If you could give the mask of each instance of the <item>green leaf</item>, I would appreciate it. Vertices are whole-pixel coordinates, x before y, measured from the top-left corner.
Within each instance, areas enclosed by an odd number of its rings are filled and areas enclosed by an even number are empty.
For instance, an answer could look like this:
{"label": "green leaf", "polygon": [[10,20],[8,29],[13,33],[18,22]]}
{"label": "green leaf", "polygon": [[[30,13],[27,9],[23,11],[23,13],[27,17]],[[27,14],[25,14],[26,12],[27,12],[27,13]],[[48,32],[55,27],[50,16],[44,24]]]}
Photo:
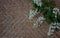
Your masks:
{"label": "green leaf", "polygon": [[39,7],[37,5],[37,3],[36,5],[33,1],[32,3],[32,6],[35,8]]}
{"label": "green leaf", "polygon": [[57,5],[52,3],[47,2],[42,4],[45,6],[43,7],[53,7]]}
{"label": "green leaf", "polygon": [[47,23],[50,24],[52,21],[48,18],[46,18]]}
{"label": "green leaf", "polygon": [[57,21],[60,22],[60,17],[57,17]]}
{"label": "green leaf", "polygon": [[53,7],[51,6],[56,6],[56,5],[52,3],[48,3],[47,6]]}
{"label": "green leaf", "polygon": [[49,19],[48,15],[45,15],[46,21],[49,25],[51,22],[52,22],[50,18]]}
{"label": "green leaf", "polygon": [[55,14],[53,12],[53,8],[49,8],[51,9],[46,12],[48,13],[44,13],[44,17],[45,17],[48,24],[50,24],[50,23],[55,21],[54,18],[55,18]]}
{"label": "green leaf", "polygon": [[54,29],[58,32],[60,30],[57,28]]}

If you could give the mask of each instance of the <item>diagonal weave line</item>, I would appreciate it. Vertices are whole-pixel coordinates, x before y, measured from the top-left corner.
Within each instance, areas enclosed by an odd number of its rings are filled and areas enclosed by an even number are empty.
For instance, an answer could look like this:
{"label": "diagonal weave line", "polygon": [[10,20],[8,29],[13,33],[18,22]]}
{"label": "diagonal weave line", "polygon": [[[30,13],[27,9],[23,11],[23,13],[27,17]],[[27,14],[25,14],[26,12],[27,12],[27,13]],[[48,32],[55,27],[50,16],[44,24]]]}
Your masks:
{"label": "diagonal weave line", "polygon": [[[5,9],[4,10],[2,10],[3,12],[2,12],[3,13],[1,17],[3,16],[3,18],[5,18],[4,21],[1,22],[0,24],[3,24],[2,31],[0,32],[0,38],[49,38],[49,37],[46,36],[47,31],[45,31],[49,27],[46,25],[45,26],[43,25],[42,26],[44,26],[44,27],[40,27],[36,29],[35,28],[32,28],[32,23],[29,23],[28,16],[29,13],[28,13],[28,10],[30,9],[29,7],[31,6],[29,5],[31,3],[31,0],[22,0],[20,1],[18,0],[18,3],[17,0],[13,0],[14,4],[9,0],[9,2],[11,2],[12,5],[10,6],[10,3],[7,2],[8,4],[5,3],[7,0],[5,0],[5,2],[1,0],[1,1],[7,5],[6,11],[4,11]],[[56,38],[56,37],[59,38],[60,38],[55,35],[55,36],[51,37],[50,38],[54,38],[55,37]],[[15,6],[15,7],[12,7]],[[9,7],[11,7],[9,8]],[[17,8],[17,7],[19,7]],[[20,8],[22,8],[20,9]],[[16,3],[15,2],[16,2]],[[9,4],[9,5],[8,4]],[[20,5],[19,5],[20,4]],[[16,5],[17,5],[17,6]],[[15,8],[16,7],[16,8]],[[1,8],[2,9],[2,8]],[[7,12],[8,11],[8,12]],[[6,13],[6,14],[5,13]],[[1,18],[0,18],[1,19]],[[29,23],[29,24],[28,23]],[[59,34],[59,33],[58,34]]]}

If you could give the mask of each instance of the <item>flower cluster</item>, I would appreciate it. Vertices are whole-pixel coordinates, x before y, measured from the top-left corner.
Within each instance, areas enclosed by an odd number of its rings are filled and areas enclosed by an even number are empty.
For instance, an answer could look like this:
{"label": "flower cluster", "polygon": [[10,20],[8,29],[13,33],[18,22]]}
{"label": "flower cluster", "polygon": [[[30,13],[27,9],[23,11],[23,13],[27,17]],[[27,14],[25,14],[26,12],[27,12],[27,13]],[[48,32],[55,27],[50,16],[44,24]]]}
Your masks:
{"label": "flower cluster", "polygon": [[37,9],[33,10],[32,9],[30,10],[29,19],[32,19],[37,13]]}
{"label": "flower cluster", "polygon": [[35,24],[34,25],[34,26],[36,29],[39,25],[40,27],[40,23],[41,25],[45,19],[44,17],[40,16],[37,20]]}
{"label": "flower cluster", "polygon": [[38,6],[42,6],[42,0],[34,0],[34,4],[35,2]]}
{"label": "flower cluster", "polygon": [[56,14],[60,14],[60,12],[58,8],[53,8],[53,13]]}
{"label": "flower cluster", "polygon": [[[50,25],[49,29],[48,36],[52,35],[56,28],[59,29],[60,29],[60,23],[59,23],[55,20],[55,22]],[[53,8],[53,12],[55,15],[55,19],[58,19],[57,18],[57,14],[60,14],[60,12],[58,8]]]}
{"label": "flower cluster", "polygon": [[[38,9],[32,9],[30,10],[29,19],[31,19],[37,14],[38,14],[37,10],[38,12]],[[41,7],[42,5],[42,1],[40,0],[33,0],[33,3],[37,4],[36,5]]]}
{"label": "flower cluster", "polygon": [[52,35],[54,33],[55,29],[60,29],[60,23],[52,23],[49,28],[48,36]]}
{"label": "flower cluster", "polygon": [[43,21],[45,21],[49,24],[51,24],[49,28],[48,35],[49,36],[53,34],[55,30],[56,30],[60,29],[60,20],[59,15],[60,17],[60,12],[58,8],[55,8],[55,5],[57,4],[52,3],[52,0],[42,0],[44,1],[40,0],[33,0],[33,8],[30,10],[29,19],[33,19],[33,18],[36,14],[41,13],[43,15],[41,16],[37,19],[36,23],[34,23],[34,27],[36,28],[40,26],[41,23],[42,25]]}

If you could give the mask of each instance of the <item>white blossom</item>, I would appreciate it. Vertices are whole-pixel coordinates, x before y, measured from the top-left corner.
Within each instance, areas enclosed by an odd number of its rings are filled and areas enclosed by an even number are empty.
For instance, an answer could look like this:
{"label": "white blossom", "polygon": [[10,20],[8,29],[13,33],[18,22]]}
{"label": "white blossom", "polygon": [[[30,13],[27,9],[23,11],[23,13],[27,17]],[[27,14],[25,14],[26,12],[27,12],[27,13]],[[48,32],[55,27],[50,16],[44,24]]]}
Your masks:
{"label": "white blossom", "polygon": [[48,36],[52,35],[53,33],[52,32],[48,32]]}
{"label": "white blossom", "polygon": [[34,3],[38,4],[37,5],[41,7],[42,5],[42,0],[34,0]]}
{"label": "white blossom", "polygon": [[55,26],[50,27],[55,29],[57,27]]}
{"label": "white blossom", "polygon": [[58,26],[60,26],[60,23],[57,23]]}
{"label": "white blossom", "polygon": [[37,9],[35,10],[30,9],[32,10],[30,10],[29,19],[32,19],[37,13]]}
{"label": "white blossom", "polygon": [[51,34],[51,26],[49,27],[48,36],[52,35]]}
{"label": "white blossom", "polygon": [[[49,36],[53,34],[56,28],[60,29],[60,23],[56,22],[53,23],[52,22],[49,28],[49,30],[47,34]],[[40,16],[37,20],[35,24],[34,22],[34,27],[36,28],[40,26],[40,24],[42,24],[45,19],[43,16]],[[38,12],[38,9],[33,10],[33,9],[30,10],[29,19],[33,19],[33,17],[37,14],[38,14],[37,10]],[[33,3],[37,5],[38,6],[42,7],[43,3],[42,0],[33,0]],[[57,18],[57,14],[59,14],[60,16],[60,12],[58,8],[54,8],[52,9],[54,14],[55,14],[55,20]],[[50,10],[50,7],[46,7],[46,8]],[[48,0],[48,1],[49,1],[50,0]],[[39,13],[40,13],[40,12],[39,11]]]}
{"label": "white blossom", "polygon": [[53,25],[57,25],[56,21],[55,23],[54,21]]}
{"label": "white blossom", "polygon": [[60,23],[57,23],[58,27],[57,25],[57,28],[60,29]]}
{"label": "white blossom", "polygon": [[45,19],[44,17],[39,17],[34,25],[34,26],[36,29],[39,25],[40,27],[40,23],[41,25]]}
{"label": "white blossom", "polygon": [[59,30],[60,28],[59,26],[58,26],[57,27]]}
{"label": "white blossom", "polygon": [[48,35],[48,36],[52,35],[55,29],[56,28],[60,29],[59,24],[60,26],[60,23],[57,23],[55,22],[51,24],[49,28]]}
{"label": "white blossom", "polygon": [[57,18],[57,15],[55,15],[55,18]]}
{"label": "white blossom", "polygon": [[52,23],[49,28],[48,34],[47,35],[49,36],[53,34],[54,30],[56,27],[52,25],[54,24]]}
{"label": "white blossom", "polygon": [[53,8],[53,13],[55,14],[59,13],[57,14],[60,14],[60,12],[58,8]]}

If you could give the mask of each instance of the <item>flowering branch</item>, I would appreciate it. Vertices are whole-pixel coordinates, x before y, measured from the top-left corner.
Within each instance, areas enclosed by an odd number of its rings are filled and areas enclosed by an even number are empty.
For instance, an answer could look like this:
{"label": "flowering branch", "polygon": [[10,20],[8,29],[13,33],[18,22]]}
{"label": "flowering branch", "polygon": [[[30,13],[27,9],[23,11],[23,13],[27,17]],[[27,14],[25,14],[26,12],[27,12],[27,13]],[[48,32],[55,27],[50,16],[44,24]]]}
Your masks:
{"label": "flowering branch", "polygon": [[[41,23],[42,24],[44,20],[49,24],[51,24],[49,28],[48,35],[50,36],[51,35],[54,33],[55,29],[57,31],[58,29],[60,29],[60,25],[59,24],[60,24],[60,17],[59,16],[60,16],[60,12],[58,8],[55,8],[55,6],[57,5],[52,2],[53,0],[33,0],[32,6],[33,5],[33,8],[30,10],[29,19],[33,19],[34,16],[39,13],[42,13],[43,17],[40,16],[37,20],[36,23],[34,24],[34,26],[36,28],[39,27]],[[44,14],[43,11],[45,11]],[[46,11],[46,10],[48,10]],[[52,23],[52,24],[51,24]]]}

